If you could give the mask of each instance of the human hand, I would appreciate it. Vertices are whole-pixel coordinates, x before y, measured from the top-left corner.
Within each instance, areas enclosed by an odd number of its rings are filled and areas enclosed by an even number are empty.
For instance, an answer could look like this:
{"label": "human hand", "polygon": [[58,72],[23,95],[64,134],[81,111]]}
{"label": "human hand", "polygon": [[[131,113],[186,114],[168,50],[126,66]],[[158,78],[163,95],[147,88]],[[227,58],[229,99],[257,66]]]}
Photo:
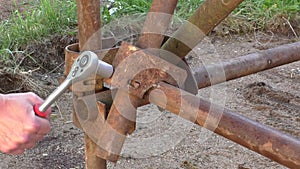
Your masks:
{"label": "human hand", "polygon": [[33,93],[29,92],[30,93],[22,93],[14,94],[0,95],[0,150],[1,152],[11,154],[21,154],[27,149],[34,147],[36,143],[42,139],[44,135],[50,131],[50,126],[49,117],[52,109],[49,109],[45,112],[49,115],[45,118],[41,118],[35,115],[33,109],[33,105],[38,104],[42,104],[43,100],[39,97]]}

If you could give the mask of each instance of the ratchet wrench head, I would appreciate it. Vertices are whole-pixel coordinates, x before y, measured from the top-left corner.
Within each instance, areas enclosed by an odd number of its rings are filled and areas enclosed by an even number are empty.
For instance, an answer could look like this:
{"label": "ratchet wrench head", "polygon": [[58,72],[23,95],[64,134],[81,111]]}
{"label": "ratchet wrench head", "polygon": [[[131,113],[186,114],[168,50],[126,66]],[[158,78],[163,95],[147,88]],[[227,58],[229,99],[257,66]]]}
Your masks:
{"label": "ratchet wrench head", "polygon": [[74,62],[72,66],[71,70],[68,76],[67,75],[67,79],[71,80],[73,82],[77,82],[85,79],[91,75],[91,74],[96,73],[98,65],[98,58],[96,54],[90,51],[84,51]]}

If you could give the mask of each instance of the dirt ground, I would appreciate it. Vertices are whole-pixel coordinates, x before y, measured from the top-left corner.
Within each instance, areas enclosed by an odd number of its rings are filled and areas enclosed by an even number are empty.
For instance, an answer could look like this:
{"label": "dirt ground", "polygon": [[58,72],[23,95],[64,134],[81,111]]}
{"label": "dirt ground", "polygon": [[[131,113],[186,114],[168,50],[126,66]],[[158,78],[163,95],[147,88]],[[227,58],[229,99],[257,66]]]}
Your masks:
{"label": "dirt ground", "polygon": [[[167,112],[160,112],[153,104],[139,108],[136,131],[127,139],[120,159],[116,164],[108,163],[108,169],[127,169],[131,168],[160,169],[164,168],[177,169],[202,169],[211,168],[246,169],[285,168],[285,167],[222,137],[179,118]],[[198,97],[211,98],[214,93],[215,102],[221,101],[228,108],[256,121],[284,132],[300,139],[300,62],[286,65],[211,87],[199,90]],[[55,168],[70,169],[80,169],[85,167],[83,133],[73,125],[71,116],[72,108],[71,93],[67,91],[55,104],[51,118],[52,130],[35,148],[26,151],[23,155],[15,156],[0,154],[0,169],[51,169]],[[206,42],[200,43],[195,49],[197,55],[188,55],[187,60],[193,70],[204,61],[212,63],[281,45],[298,41],[296,38],[257,32],[242,36],[230,35],[223,37],[211,35]],[[68,37],[54,37],[42,44],[36,44],[32,46],[39,46],[38,50],[50,51],[48,55],[53,63],[45,66],[41,70],[14,75],[3,70],[0,71],[0,80],[5,83],[0,84],[1,93],[31,91],[36,92],[44,98],[58,85],[57,79],[63,72],[63,46],[77,41]],[[0,0],[0,20],[5,19],[13,8],[9,6],[7,1]],[[143,144],[135,142],[144,138],[156,138]],[[25,62],[30,68],[35,69],[32,64]],[[166,135],[171,130],[174,136]],[[172,124],[181,124],[177,128]],[[164,143],[165,137],[170,138]],[[51,46],[53,42],[58,45]],[[40,59],[43,63],[48,61]],[[181,137],[178,142],[174,141]]]}

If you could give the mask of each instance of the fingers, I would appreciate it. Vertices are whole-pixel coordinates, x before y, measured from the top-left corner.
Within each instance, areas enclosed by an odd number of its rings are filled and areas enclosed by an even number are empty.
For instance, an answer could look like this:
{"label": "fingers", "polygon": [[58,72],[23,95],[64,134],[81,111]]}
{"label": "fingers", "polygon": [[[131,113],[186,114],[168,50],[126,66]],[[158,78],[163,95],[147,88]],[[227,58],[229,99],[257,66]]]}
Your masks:
{"label": "fingers", "polygon": [[38,117],[35,117],[35,119],[32,130],[34,132],[38,135],[44,135],[50,132],[51,129],[49,120],[47,119],[42,118]]}
{"label": "fingers", "polygon": [[15,150],[8,153],[8,154],[15,155],[20,155],[24,153],[25,152],[25,148],[24,150],[18,149],[19,150]]}
{"label": "fingers", "polygon": [[19,155],[25,152],[25,149],[21,149],[20,148],[16,149],[11,149],[7,150],[5,149],[0,151],[6,154],[17,155]]}
{"label": "fingers", "polygon": [[30,102],[28,103],[35,104],[41,104],[43,102],[43,98],[42,100],[39,96],[32,92],[28,92],[26,93],[17,93],[7,94],[6,96],[10,98],[22,98],[22,100],[26,100]]}
{"label": "fingers", "polygon": [[7,154],[16,155],[23,154],[26,149],[30,149],[36,146],[37,142],[41,141],[42,140],[44,135],[34,134],[29,135],[31,136],[23,136],[15,137],[15,139],[14,140],[10,140],[12,139],[6,137],[5,140],[1,140],[2,144],[0,147],[0,151]]}
{"label": "fingers", "polygon": [[18,155],[23,153],[26,149],[34,147],[35,144],[31,143],[26,144],[22,143],[14,142],[12,140],[8,140],[8,138],[5,142],[1,142],[4,143],[0,148],[1,152],[8,154],[14,155]]}
{"label": "fingers", "polygon": [[25,152],[27,148],[24,147],[23,144],[19,145],[20,144],[17,144],[13,145],[8,145],[6,146],[8,147],[1,151],[7,154],[15,155],[19,155]]}
{"label": "fingers", "polygon": [[42,100],[39,96],[32,92],[27,92],[29,93],[24,93],[24,94],[27,100],[28,99],[31,103],[32,104],[42,104],[43,100],[43,98]]}
{"label": "fingers", "polygon": [[12,146],[8,146],[10,147],[1,151],[4,153],[14,155],[18,155],[22,154],[28,149],[34,148],[33,147],[37,144],[31,142],[31,143],[18,145]]}
{"label": "fingers", "polygon": [[[26,93],[27,98],[33,106],[36,105],[40,105],[44,102],[43,101],[40,97],[35,94],[31,92],[27,92],[29,93]],[[46,119],[49,119],[50,118],[51,110],[52,112],[51,107],[50,107],[44,112],[47,116],[46,115]]]}

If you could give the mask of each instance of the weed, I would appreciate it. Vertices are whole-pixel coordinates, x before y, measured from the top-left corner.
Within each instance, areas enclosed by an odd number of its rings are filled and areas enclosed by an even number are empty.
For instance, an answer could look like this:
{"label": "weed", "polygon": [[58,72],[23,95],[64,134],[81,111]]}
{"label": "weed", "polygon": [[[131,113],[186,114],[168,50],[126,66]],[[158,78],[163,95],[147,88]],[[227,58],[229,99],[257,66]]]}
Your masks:
{"label": "weed", "polygon": [[279,25],[283,25],[287,24],[285,19],[292,20],[300,13],[300,1],[298,0],[283,0],[285,1],[279,0],[247,0],[242,3],[234,12],[233,16],[244,20],[248,25],[253,27],[253,29],[264,30],[271,28],[278,28]]}
{"label": "weed", "polygon": [[[22,47],[33,41],[40,41],[44,38],[52,34],[76,34],[77,19],[76,0],[39,0],[41,1],[31,0],[29,5],[30,9],[22,12],[17,10],[13,12],[12,17],[9,19],[0,23],[0,55],[1,59],[8,59],[12,54],[7,51],[17,51]],[[251,31],[259,29],[260,30],[270,29],[274,30],[294,29],[295,28],[300,29],[299,22],[300,4],[300,0],[245,0],[224,23],[228,29],[234,30],[235,33],[239,33]],[[103,4],[101,9],[103,24],[105,24],[117,18],[128,15],[139,13],[146,13],[151,5],[152,0],[106,0]],[[176,16],[185,19],[192,15],[192,14],[204,0],[179,0],[175,13]],[[296,36],[296,32],[293,30],[293,31]]]}
{"label": "weed", "polygon": [[176,8],[175,15],[184,19],[186,19],[191,16],[194,12],[205,0],[179,0]]}
{"label": "weed", "polygon": [[[284,32],[286,28],[289,29],[297,26],[298,22],[294,21],[297,16],[300,12],[300,0],[284,0],[286,1],[278,0],[245,0],[226,20],[223,24],[230,30],[235,33],[245,33],[250,31],[259,30],[264,31],[268,29],[282,31]],[[113,19],[119,18],[119,17],[136,13],[143,13],[147,12],[152,2],[148,0],[132,0],[128,1],[120,0],[111,0],[106,3],[102,9],[102,17],[104,21],[104,24],[109,22]],[[193,13],[205,0],[179,0],[176,8],[175,15],[180,18],[184,19],[188,19]]]}
{"label": "weed", "polygon": [[63,1],[55,0],[43,0],[39,1],[31,1],[31,3],[38,3],[36,4],[30,4],[31,8],[27,10],[22,12],[18,10],[13,12],[11,18],[5,21],[0,24],[0,32],[2,32],[0,39],[0,54],[3,59],[7,59],[10,54],[6,51],[17,51],[22,46],[26,45],[30,42],[35,41],[39,41],[43,38],[55,33],[59,33],[63,34],[75,32],[73,31],[77,21],[76,18],[76,4],[74,0],[67,0]]}
{"label": "weed", "polygon": [[120,17],[133,14],[144,13],[148,11],[151,5],[152,0],[125,0],[127,1],[121,0],[110,0],[103,4],[103,5],[101,9],[103,23],[107,23],[113,20],[113,19],[120,18]]}

